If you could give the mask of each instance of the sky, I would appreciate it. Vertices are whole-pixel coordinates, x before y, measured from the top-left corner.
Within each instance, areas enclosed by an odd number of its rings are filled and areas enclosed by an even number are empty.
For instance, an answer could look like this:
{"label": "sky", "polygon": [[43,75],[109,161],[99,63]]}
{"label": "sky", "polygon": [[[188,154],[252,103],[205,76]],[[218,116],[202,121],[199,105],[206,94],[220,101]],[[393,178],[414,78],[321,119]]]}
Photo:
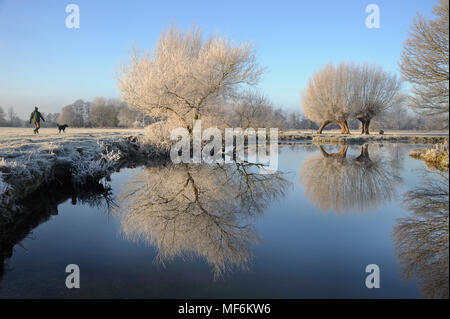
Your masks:
{"label": "sky", "polygon": [[[26,118],[37,104],[42,112],[59,112],[61,108],[79,99],[89,101],[98,96],[115,98],[121,96],[117,86],[116,75],[120,66],[128,60],[129,50],[134,46],[151,52],[161,32],[173,24],[186,30],[195,25],[201,27],[205,33],[222,34],[237,42],[251,41],[257,49],[258,62],[267,69],[258,87],[277,105],[289,110],[300,110],[300,93],[305,87],[309,76],[328,62],[338,63],[344,61],[378,63],[386,70],[398,73],[398,62],[413,19],[418,11],[431,18],[432,9],[438,2],[433,0],[344,0],[340,1],[264,0],[230,0],[224,1],[204,0],[174,1],[65,0],[0,0],[0,105],[5,110],[12,106],[20,117]],[[73,3],[80,8],[80,29],[66,28],[66,6]],[[367,15],[366,8],[371,3],[379,6],[380,28],[367,28],[365,22]]]}

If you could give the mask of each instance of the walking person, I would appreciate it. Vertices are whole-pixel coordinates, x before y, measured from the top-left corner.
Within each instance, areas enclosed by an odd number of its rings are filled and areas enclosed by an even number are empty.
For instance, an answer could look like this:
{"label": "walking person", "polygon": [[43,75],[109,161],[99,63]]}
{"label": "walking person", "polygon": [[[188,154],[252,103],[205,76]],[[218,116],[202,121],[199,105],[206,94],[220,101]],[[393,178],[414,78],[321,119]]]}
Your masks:
{"label": "walking person", "polygon": [[40,125],[40,119],[42,119],[45,123],[45,120],[42,115],[38,110],[38,107],[36,106],[34,111],[31,113],[30,120],[30,125],[33,120],[34,126],[35,124],[34,134],[38,134],[39,133]]}

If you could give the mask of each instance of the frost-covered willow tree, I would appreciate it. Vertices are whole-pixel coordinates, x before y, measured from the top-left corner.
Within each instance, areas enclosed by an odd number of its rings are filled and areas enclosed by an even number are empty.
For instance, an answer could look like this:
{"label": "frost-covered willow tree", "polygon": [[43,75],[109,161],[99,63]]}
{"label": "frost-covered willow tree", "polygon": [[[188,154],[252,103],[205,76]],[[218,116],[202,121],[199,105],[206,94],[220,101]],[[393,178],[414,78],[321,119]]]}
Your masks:
{"label": "frost-covered willow tree", "polygon": [[443,126],[448,127],[449,103],[449,0],[440,0],[439,5],[434,8],[435,20],[428,20],[420,15],[414,20],[409,37],[405,43],[400,64],[400,69],[404,78],[412,84],[413,93],[410,99],[410,105],[416,110],[425,115],[437,118],[442,121]]}
{"label": "frost-covered willow tree", "polygon": [[257,84],[263,71],[256,61],[255,50],[250,43],[237,44],[224,37],[211,35],[205,39],[200,28],[193,28],[186,32],[172,26],[168,31],[162,33],[156,45],[152,54],[146,52],[141,55],[137,49],[131,54],[131,62],[124,66],[120,74],[118,83],[123,99],[131,106],[154,116],[162,116],[167,118],[170,125],[182,126],[192,132],[193,120],[200,119],[220,123],[222,101],[241,95],[243,87],[253,86]]}
{"label": "frost-covered willow tree", "polygon": [[319,135],[327,125],[332,123],[337,124],[341,127],[341,133],[346,134],[350,133],[347,122],[348,118],[356,118],[362,122],[362,133],[369,134],[370,121],[376,116],[380,115],[392,106],[401,102],[402,98],[400,94],[401,82],[396,75],[385,71],[379,65],[341,63],[336,67],[332,64],[327,65],[311,77],[307,87],[302,96],[302,106],[305,116],[310,120],[322,123],[318,131]]}
{"label": "frost-covered willow tree", "polygon": [[309,79],[307,87],[302,94],[301,101],[303,111],[306,117],[311,120],[317,122],[322,122],[317,132],[320,134],[325,127],[329,124],[338,124],[341,128],[341,133],[346,134],[350,134],[347,121],[351,114],[352,83],[351,82],[351,65],[344,63],[340,63],[337,67],[330,63],[318,71]]}
{"label": "frost-covered willow tree", "polygon": [[380,65],[370,65],[364,62],[364,64],[353,66],[351,68],[352,97],[351,96],[352,103],[351,107],[352,111],[352,116],[362,122],[362,134],[369,134],[369,128],[371,120],[376,116],[380,115],[393,106],[402,102],[403,97],[400,93],[401,85],[400,79],[394,74],[384,71]]}

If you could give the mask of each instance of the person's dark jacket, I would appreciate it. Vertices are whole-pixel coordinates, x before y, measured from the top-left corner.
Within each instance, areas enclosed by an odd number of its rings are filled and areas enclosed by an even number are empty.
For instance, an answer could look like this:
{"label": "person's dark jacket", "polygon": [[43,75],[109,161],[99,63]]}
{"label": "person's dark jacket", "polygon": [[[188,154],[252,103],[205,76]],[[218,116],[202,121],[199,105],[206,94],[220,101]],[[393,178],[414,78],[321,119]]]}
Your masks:
{"label": "person's dark jacket", "polygon": [[39,111],[36,110],[32,112],[30,118],[30,124],[33,120],[34,123],[39,123],[41,118],[45,123],[45,120]]}

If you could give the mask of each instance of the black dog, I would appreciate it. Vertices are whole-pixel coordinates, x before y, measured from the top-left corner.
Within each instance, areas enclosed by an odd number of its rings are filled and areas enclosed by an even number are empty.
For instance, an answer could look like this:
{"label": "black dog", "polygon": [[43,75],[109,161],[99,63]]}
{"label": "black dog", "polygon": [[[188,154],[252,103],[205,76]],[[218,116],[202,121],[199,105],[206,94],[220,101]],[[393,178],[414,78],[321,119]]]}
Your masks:
{"label": "black dog", "polygon": [[65,129],[69,126],[67,125],[61,125],[57,124],[57,126],[60,134],[62,130],[65,134]]}

